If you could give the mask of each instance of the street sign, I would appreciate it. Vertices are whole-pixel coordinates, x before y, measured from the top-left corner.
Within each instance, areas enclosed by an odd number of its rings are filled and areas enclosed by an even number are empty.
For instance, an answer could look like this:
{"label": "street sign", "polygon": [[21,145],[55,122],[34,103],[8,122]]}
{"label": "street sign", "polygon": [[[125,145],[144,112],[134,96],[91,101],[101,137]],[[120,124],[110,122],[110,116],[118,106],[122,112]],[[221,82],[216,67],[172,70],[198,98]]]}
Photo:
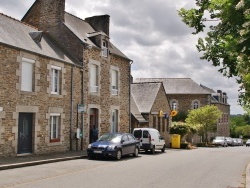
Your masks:
{"label": "street sign", "polygon": [[83,104],[78,104],[78,113],[86,112],[85,111],[85,105]]}

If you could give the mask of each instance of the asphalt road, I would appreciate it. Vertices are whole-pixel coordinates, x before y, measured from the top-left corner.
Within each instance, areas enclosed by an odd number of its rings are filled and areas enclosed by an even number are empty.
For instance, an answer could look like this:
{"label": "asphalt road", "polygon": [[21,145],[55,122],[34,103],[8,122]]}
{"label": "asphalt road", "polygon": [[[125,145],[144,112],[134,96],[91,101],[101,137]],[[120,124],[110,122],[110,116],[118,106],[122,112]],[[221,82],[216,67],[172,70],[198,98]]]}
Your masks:
{"label": "asphalt road", "polygon": [[247,164],[250,162],[250,147],[240,147],[201,148],[190,150],[168,150],[164,153],[159,152],[154,155],[142,153],[138,158],[130,157],[126,157],[119,161],[111,160],[96,160],[80,159],[34,166],[15,169],[0,171],[0,187],[45,188],[83,188],[97,188],[95,187],[109,188],[182,188],[241,188],[245,187],[245,172]]}

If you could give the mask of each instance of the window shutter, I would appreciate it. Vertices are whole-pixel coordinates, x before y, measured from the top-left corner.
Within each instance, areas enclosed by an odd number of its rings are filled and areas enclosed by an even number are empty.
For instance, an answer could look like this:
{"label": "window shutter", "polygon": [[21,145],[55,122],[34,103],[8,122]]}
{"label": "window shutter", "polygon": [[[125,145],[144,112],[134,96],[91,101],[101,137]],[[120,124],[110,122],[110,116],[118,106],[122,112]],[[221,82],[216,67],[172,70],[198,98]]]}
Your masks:
{"label": "window shutter", "polygon": [[22,71],[21,86],[21,90],[26,91],[31,91],[29,92],[33,91],[33,63],[25,62],[23,60],[22,65]]}

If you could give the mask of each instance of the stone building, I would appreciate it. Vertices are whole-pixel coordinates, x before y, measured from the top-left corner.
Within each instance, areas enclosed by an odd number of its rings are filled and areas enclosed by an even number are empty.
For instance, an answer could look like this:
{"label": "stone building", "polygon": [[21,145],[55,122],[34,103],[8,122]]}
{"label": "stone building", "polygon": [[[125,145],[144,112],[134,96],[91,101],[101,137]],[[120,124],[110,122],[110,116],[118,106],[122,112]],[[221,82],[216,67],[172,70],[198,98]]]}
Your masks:
{"label": "stone building", "polygon": [[[46,153],[52,151],[60,151],[69,150],[70,146],[70,123],[72,118],[75,118],[76,114],[71,114],[71,98],[80,102],[80,96],[77,96],[81,87],[77,87],[82,83],[79,76],[81,73],[81,63],[68,54],[45,33],[37,30],[37,29],[1,14],[0,19],[1,34],[0,41],[0,108],[0,156],[7,156],[26,153]],[[71,81],[74,81],[73,87],[76,91],[72,93]]]}
{"label": "stone building", "polygon": [[131,125],[132,129],[140,127],[149,127],[157,129],[165,139],[167,146],[170,142],[169,127],[171,121],[171,117],[169,116],[171,109],[162,83],[145,82],[143,83],[135,83],[131,84],[131,115],[132,113],[131,121]]}
{"label": "stone building", "polygon": [[[136,83],[160,82],[162,82],[164,87],[166,96],[170,106],[171,110],[175,110],[179,113],[187,114],[188,110],[196,109],[203,106],[212,104],[218,107],[219,110],[223,113],[222,118],[218,119],[217,128],[217,132],[209,134],[209,139],[211,139],[217,135],[226,136],[230,136],[229,118],[230,114],[230,106],[227,102],[227,98],[226,93],[222,93],[220,90],[216,93],[211,89],[199,84],[195,83],[192,79],[188,78],[138,78],[133,81]],[[187,137],[187,141],[194,142],[200,142],[201,138],[196,135],[189,137]]]}
{"label": "stone building", "polygon": [[[97,126],[99,130],[99,135],[105,132],[128,132],[130,127],[130,64],[131,60],[112,44],[109,39],[109,25],[110,17],[107,15],[90,17],[83,20],[65,12],[65,0],[36,0],[20,22],[1,14],[0,53],[0,95],[0,156],[6,156],[31,153],[35,154],[84,149],[91,140],[90,130],[93,125]],[[29,135],[28,140],[20,137]]]}

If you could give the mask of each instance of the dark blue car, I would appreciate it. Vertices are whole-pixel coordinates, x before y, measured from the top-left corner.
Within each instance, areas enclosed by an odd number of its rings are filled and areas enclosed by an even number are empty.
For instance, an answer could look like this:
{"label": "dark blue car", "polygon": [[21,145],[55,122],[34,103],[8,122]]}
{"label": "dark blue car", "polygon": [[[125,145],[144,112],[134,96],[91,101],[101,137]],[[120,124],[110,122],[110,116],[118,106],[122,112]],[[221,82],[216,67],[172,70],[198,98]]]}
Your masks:
{"label": "dark blue car", "polygon": [[87,151],[88,156],[90,159],[98,157],[112,157],[118,160],[121,159],[122,156],[127,155],[133,154],[133,156],[137,157],[139,152],[140,143],[132,134],[128,133],[106,133],[101,136],[97,141],[90,144],[89,145]]}

